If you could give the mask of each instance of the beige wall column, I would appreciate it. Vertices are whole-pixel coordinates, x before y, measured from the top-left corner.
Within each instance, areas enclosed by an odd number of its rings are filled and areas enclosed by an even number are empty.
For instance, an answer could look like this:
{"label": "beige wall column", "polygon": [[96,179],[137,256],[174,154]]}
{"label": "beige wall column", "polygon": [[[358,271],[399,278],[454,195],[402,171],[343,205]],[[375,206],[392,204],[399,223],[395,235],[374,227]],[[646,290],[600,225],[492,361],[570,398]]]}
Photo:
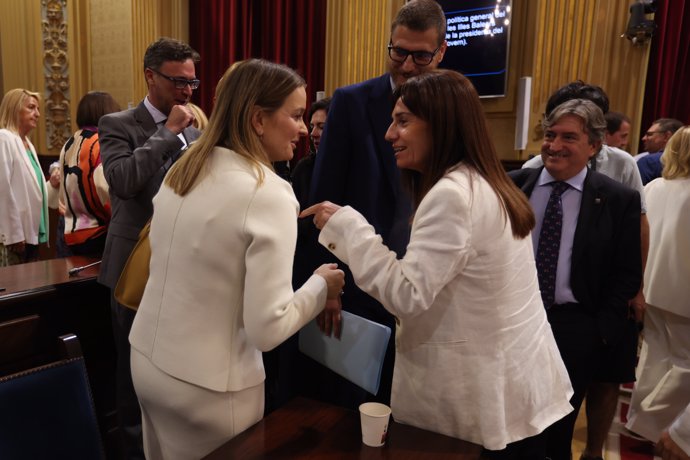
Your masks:
{"label": "beige wall column", "polygon": [[[6,91],[15,88],[23,88],[44,94],[43,58],[41,32],[41,1],[30,1],[0,0],[0,49],[2,76],[0,86],[3,96]],[[39,153],[46,153],[45,129],[45,99],[41,106],[42,118],[38,128],[30,136]]]}
{"label": "beige wall column", "polygon": [[404,4],[404,0],[327,0],[327,20],[325,70],[325,90],[327,95],[331,95],[336,88],[369,79],[386,72],[386,49],[390,36],[390,25],[399,8]]}

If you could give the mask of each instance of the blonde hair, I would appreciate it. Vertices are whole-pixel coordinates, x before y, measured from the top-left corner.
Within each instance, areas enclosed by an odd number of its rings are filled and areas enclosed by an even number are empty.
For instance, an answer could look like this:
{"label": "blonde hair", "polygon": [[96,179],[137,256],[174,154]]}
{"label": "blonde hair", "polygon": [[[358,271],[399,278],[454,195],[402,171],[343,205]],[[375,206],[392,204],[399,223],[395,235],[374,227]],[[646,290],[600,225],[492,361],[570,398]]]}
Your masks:
{"label": "blonde hair", "polygon": [[20,88],[8,90],[5,94],[0,103],[0,128],[4,128],[18,134],[19,129],[19,115],[20,111],[24,105],[27,98],[32,97],[40,104],[40,97],[39,93]]}
{"label": "blonde hair", "polygon": [[207,117],[202,109],[198,106],[192,102],[188,102],[187,105],[192,111],[195,117],[193,122],[193,126],[201,131],[205,130],[209,122]]}
{"label": "blonde hair", "polygon": [[669,180],[690,177],[690,126],[686,126],[677,130],[671,137],[667,143],[663,153],[661,157],[661,161],[663,165],[662,173],[662,177]]}
{"label": "blonde hair", "polygon": [[262,167],[272,168],[271,163],[258,135],[251,123],[252,115],[256,107],[270,114],[282,106],[287,98],[295,89],[306,86],[304,80],[293,70],[286,66],[259,59],[250,59],[234,63],[225,73],[218,83],[216,90],[216,99],[208,125],[199,138],[175,164],[166,176],[165,183],[181,197],[189,193],[205,171],[205,166],[211,153],[216,146],[228,148],[245,158],[252,164],[257,174],[259,184],[263,183],[264,173]]}

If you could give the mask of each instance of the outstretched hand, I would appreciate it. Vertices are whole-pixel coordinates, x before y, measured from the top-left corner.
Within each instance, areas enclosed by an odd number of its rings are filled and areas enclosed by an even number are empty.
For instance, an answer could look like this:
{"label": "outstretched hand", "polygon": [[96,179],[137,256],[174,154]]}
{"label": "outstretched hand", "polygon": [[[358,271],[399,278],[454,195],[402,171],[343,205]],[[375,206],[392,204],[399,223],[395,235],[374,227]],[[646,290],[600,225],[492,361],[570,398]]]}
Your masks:
{"label": "outstretched hand", "polygon": [[303,218],[311,215],[315,216],[313,220],[315,225],[318,229],[322,229],[326,224],[332,215],[335,213],[342,207],[329,201],[325,201],[311,206],[300,213],[299,217]]}

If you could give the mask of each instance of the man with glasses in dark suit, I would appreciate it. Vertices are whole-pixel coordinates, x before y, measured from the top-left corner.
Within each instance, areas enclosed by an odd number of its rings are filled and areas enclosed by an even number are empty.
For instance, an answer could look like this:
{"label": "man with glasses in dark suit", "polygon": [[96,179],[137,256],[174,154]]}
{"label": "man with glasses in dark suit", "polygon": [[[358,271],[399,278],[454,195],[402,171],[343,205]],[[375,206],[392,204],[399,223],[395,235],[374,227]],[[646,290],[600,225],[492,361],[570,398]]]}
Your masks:
{"label": "man with glasses in dark suit", "polygon": [[[401,8],[392,24],[388,53],[388,73],[373,79],[336,90],[333,96],[326,126],[319,145],[312,181],[310,204],[327,200],[354,207],[372,224],[387,246],[401,257],[409,241],[409,225],[411,214],[411,203],[401,188],[400,176],[392,146],[383,138],[391,122],[393,89],[413,76],[436,69],[443,58],[446,48],[446,20],[440,5],[432,0],[412,0]],[[349,271],[345,268],[347,279],[345,292],[342,299],[344,309],[395,329],[394,318],[375,300],[357,288]],[[354,409],[369,396],[332,375],[339,383],[337,388],[331,390],[331,401]],[[377,400],[389,404],[394,354],[393,338],[387,352]],[[329,254],[315,242],[312,250],[325,261]],[[326,321],[337,321],[337,314]]]}
{"label": "man with glasses in dark suit", "polygon": [[153,213],[152,199],[157,192],[167,171],[185,148],[201,134],[191,126],[194,119],[191,109],[186,106],[199,83],[195,71],[195,64],[200,58],[199,54],[185,43],[171,38],[161,38],[147,48],[144,58],[144,73],[149,93],[136,108],[103,116],[99,123],[99,138],[105,177],[108,183],[112,209],[112,218],[108,230],[99,282],[110,288],[113,331],[117,354],[116,384],[118,427],[121,435],[122,453],[125,458],[144,458],[141,431],[141,415],[130,372],[130,350],[128,338],[135,312],[119,304],[112,294],[125,264],[138,238],[139,233]]}

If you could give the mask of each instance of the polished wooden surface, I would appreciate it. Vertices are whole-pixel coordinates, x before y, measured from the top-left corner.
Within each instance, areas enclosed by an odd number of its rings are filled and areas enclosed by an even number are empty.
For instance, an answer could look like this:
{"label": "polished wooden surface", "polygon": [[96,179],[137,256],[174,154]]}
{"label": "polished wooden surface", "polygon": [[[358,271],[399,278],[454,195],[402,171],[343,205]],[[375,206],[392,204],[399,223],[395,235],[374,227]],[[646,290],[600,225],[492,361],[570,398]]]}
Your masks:
{"label": "polished wooden surface", "polygon": [[75,287],[84,282],[93,282],[98,275],[99,271],[98,265],[85,269],[71,276],[69,274],[69,269],[85,266],[99,260],[93,258],[78,256],[64,258],[45,260],[6,267],[0,267],[0,288],[6,288],[0,292],[0,304],[33,296],[57,290],[68,285]]}
{"label": "polished wooden surface", "polygon": [[225,444],[206,457],[205,460],[240,459],[392,459],[398,460],[415,459],[457,459],[461,460],[478,459],[482,450],[481,446],[391,421],[386,444],[380,448],[368,447],[361,442],[359,413],[305,398],[296,398],[281,408],[273,412],[258,423]]}

